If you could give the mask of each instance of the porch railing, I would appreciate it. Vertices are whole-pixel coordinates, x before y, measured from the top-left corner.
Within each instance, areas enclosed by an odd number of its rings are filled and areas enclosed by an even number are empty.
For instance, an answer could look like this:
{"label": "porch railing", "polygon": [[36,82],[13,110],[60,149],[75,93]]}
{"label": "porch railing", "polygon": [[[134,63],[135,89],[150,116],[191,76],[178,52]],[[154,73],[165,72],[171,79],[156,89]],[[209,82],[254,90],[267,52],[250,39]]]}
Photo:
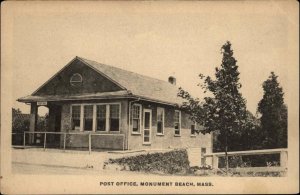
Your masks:
{"label": "porch railing", "polygon": [[[79,135],[88,136],[88,149],[90,154],[92,150],[92,137],[95,136],[113,136],[118,137],[116,136],[122,137],[122,150],[125,150],[125,135],[123,134],[102,134],[91,132],[83,132],[85,133],[79,132],[51,132],[37,131],[33,132],[25,131],[22,133],[12,133],[13,137],[15,135],[23,135],[23,146],[25,149],[26,145],[26,135],[42,134],[44,135],[43,138],[43,149],[46,150],[47,146],[47,135],[51,134],[54,135],[63,135],[63,150],[66,150],[66,145],[67,135]],[[34,140],[34,138],[30,138],[30,135],[29,137],[29,141],[30,139]]]}

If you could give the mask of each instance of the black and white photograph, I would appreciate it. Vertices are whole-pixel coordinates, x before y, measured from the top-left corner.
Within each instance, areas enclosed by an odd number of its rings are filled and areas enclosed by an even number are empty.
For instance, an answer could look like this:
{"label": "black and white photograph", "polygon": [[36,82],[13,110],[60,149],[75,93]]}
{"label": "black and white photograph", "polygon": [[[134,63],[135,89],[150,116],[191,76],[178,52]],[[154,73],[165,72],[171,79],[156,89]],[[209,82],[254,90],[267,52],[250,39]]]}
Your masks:
{"label": "black and white photograph", "polygon": [[149,194],[173,193],[178,194],[283,193],[299,193],[299,5],[297,1],[276,1],[28,1],[3,1],[1,8],[1,193],[8,194]]}

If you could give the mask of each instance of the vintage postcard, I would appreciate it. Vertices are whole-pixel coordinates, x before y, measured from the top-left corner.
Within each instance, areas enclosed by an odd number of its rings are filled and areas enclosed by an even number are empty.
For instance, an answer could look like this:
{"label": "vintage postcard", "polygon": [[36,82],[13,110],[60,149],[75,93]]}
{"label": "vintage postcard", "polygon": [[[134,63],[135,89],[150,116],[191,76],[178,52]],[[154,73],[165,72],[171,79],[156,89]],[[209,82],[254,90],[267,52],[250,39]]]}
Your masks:
{"label": "vintage postcard", "polygon": [[237,193],[241,194],[276,193],[290,194],[299,193],[299,5],[297,1],[274,1],[4,1],[1,6],[1,194],[161,194],[228,194]]}

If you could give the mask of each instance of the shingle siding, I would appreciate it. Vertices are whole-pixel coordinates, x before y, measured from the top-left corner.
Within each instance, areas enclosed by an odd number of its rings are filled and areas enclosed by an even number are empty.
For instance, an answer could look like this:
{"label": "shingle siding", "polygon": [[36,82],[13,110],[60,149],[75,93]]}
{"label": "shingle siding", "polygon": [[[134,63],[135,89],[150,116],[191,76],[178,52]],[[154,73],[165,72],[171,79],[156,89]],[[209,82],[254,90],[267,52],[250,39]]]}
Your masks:
{"label": "shingle siding", "polygon": [[[128,100],[107,100],[105,101],[98,101],[80,102],[82,103],[95,103],[93,104],[102,103],[120,103],[121,105],[120,128],[120,132],[101,132],[101,134],[124,134],[125,149],[127,147],[126,136],[127,138],[128,120],[127,114],[128,112]],[[92,148],[121,149],[123,149],[124,145],[122,136],[118,136],[110,135],[101,136],[93,135],[92,138]],[[73,103],[65,103],[62,107],[61,131],[64,132],[78,132],[80,131],[71,130],[71,116],[70,111],[71,111],[70,107]],[[68,135],[68,142],[66,142],[66,147],[88,148],[88,134],[84,135]],[[63,145],[63,141],[61,138],[61,146]],[[79,102],[74,102],[74,104],[78,104]],[[100,132],[96,132],[94,133],[100,134]]]}
{"label": "shingle siding", "polygon": [[[151,145],[143,145],[143,127],[141,130],[141,134],[135,135],[129,127],[128,118],[128,100],[108,100],[106,101],[90,101],[87,103],[104,103],[121,102],[121,119],[120,132],[102,132],[102,134],[124,134],[125,138],[125,144],[121,137],[105,136],[92,136],[92,148],[115,149],[123,149],[123,143],[125,145],[125,149],[128,149],[127,144],[128,142],[130,150],[143,149],[157,149],[180,148],[191,148],[206,147],[208,152],[212,146],[210,134],[204,135],[200,134],[195,136],[191,136],[191,131],[190,127],[193,122],[188,118],[188,114],[181,112],[181,136],[175,136],[174,127],[174,119],[175,107],[168,106],[142,101],[136,103],[143,105],[142,106],[142,115],[144,109],[151,109],[152,113],[152,120]],[[70,105],[72,105],[68,103],[62,105],[62,121],[61,125],[62,131],[75,132],[71,130]],[[84,135],[70,135],[66,147],[88,147],[88,136]],[[164,108],[165,113],[164,122],[164,135],[157,135],[157,108],[159,107]],[[143,125],[143,114],[141,120]]]}
{"label": "shingle siding", "polygon": [[[211,138],[211,134],[202,135],[204,134],[196,134],[196,136],[191,136],[191,130],[190,128],[193,123],[189,118],[189,115],[181,111],[181,136],[175,136],[174,125],[174,115],[176,108],[174,107],[151,103],[143,102],[139,102],[139,104],[142,104],[143,108],[142,110],[147,109],[152,109],[152,125],[151,142],[150,146],[148,143],[147,145],[143,144],[143,137],[142,130],[140,135],[132,134],[131,128],[129,131],[129,149],[156,149],[179,148],[196,148],[205,147],[208,151],[212,148]],[[161,107],[165,109],[164,130],[164,135],[157,135],[157,107]]]}
{"label": "shingle siding", "polygon": [[[75,59],[71,64],[66,67],[53,78],[32,95],[38,96],[53,95],[65,95],[84,94],[102,92],[107,92],[118,91],[122,89],[114,83],[108,79],[101,75],[91,68],[85,65],[81,60]],[[82,77],[82,84],[80,87],[71,85],[70,82],[71,76],[76,73],[79,73]]]}

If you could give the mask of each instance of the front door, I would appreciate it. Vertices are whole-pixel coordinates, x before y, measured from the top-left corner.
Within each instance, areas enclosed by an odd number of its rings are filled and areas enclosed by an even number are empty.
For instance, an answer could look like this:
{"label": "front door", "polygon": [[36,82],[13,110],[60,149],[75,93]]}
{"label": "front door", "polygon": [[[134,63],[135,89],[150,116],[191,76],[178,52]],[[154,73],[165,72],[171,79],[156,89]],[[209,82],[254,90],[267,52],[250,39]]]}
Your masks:
{"label": "front door", "polygon": [[143,119],[144,117],[143,126],[143,144],[151,144],[151,125],[152,117],[152,113],[151,109],[144,109],[143,116],[144,116]]}

